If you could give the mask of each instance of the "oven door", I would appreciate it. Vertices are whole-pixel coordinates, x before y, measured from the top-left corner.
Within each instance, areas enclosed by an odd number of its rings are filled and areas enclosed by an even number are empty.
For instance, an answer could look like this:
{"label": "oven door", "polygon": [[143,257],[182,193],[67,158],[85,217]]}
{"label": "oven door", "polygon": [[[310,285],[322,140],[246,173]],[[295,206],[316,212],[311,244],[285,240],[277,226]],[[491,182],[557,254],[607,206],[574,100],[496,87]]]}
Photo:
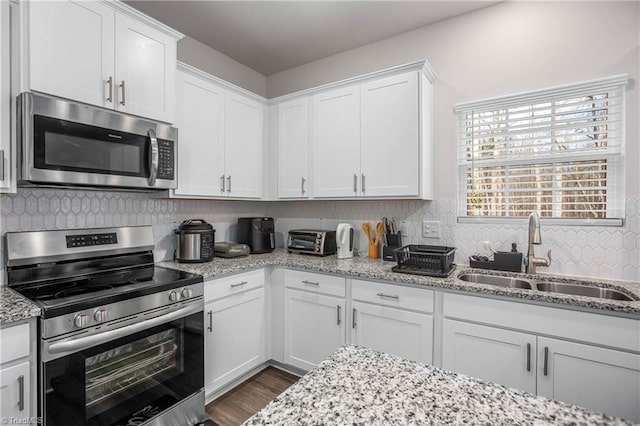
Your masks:
{"label": "oven door", "polygon": [[174,129],[168,126],[93,107],[30,93],[20,95],[21,129],[22,180],[35,183],[146,188],[162,188],[175,187],[175,144]]}
{"label": "oven door", "polygon": [[[141,424],[151,419],[166,415],[168,410],[203,390],[204,384],[204,339],[202,301],[197,310],[192,306],[113,330],[45,345],[48,357],[52,358],[62,351],[62,356],[42,363],[42,414],[46,426],[101,425],[123,425]],[[197,413],[183,415],[193,424],[200,419],[204,409],[202,405]],[[165,317],[173,318],[163,323]],[[127,329],[135,330],[130,335]],[[112,335],[120,336],[109,340]],[[181,317],[180,312],[188,313]]]}

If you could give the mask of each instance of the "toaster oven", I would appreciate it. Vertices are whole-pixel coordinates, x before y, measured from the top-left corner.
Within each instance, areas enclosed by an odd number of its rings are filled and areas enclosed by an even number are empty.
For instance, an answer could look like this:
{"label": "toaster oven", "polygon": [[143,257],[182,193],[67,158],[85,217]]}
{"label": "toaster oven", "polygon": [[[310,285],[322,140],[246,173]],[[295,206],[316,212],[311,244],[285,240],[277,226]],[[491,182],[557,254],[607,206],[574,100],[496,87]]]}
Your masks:
{"label": "toaster oven", "polygon": [[311,254],[319,256],[326,256],[336,254],[337,249],[336,242],[336,230],[323,230],[301,229],[299,230],[290,230],[288,235],[287,248],[289,253],[296,253]]}

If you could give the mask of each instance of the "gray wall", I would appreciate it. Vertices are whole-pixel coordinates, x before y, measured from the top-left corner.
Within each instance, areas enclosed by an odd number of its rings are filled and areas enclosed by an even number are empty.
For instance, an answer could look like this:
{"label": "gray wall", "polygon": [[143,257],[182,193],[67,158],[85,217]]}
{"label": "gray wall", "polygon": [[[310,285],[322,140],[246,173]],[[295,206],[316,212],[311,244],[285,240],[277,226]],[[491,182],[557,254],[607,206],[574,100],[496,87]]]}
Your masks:
{"label": "gray wall", "polygon": [[178,42],[177,52],[178,60],[182,61],[199,69],[252,92],[264,97],[267,97],[267,77],[216,50],[211,48],[192,38],[187,36]]}
{"label": "gray wall", "polygon": [[454,104],[461,102],[594,79],[625,73],[633,80],[627,93],[628,122],[627,133],[626,192],[630,197],[640,194],[640,176],[637,165],[640,159],[638,107],[639,21],[639,2],[506,2],[345,52],[269,76],[267,80],[269,98],[416,60],[428,59],[439,76],[434,86],[435,114],[436,199],[452,199],[456,197],[456,142]]}

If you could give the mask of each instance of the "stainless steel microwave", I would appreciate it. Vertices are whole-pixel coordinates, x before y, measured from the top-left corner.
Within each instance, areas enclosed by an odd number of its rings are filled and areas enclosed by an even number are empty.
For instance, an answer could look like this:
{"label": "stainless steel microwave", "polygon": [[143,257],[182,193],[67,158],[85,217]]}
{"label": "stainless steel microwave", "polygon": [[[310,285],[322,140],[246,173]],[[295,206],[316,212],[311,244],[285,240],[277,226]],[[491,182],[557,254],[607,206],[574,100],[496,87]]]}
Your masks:
{"label": "stainless steel microwave", "polygon": [[33,93],[25,92],[18,97],[18,142],[18,177],[20,186],[44,185],[125,188],[155,190],[176,188],[176,164],[177,130],[168,124],[153,122],[136,117],[83,104]]}

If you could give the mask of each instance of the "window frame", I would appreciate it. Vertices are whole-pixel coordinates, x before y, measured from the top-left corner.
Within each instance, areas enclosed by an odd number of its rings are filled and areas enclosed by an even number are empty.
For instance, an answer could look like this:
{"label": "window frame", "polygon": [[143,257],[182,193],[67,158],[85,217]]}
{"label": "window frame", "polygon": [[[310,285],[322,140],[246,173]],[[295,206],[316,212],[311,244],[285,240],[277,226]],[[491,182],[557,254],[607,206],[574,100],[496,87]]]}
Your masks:
{"label": "window frame", "polygon": [[[629,80],[626,74],[611,77],[564,85],[456,104],[454,110],[456,117],[456,133],[458,180],[457,184],[458,198],[457,221],[463,223],[498,223],[509,224],[526,221],[527,216],[473,216],[467,215],[468,190],[467,179],[469,168],[478,168],[482,166],[474,166],[474,161],[467,160],[467,149],[469,137],[465,137],[468,127],[462,124],[468,120],[468,114],[510,109],[520,107],[533,106],[548,102],[557,102],[563,98],[568,99],[598,94],[608,90],[620,91],[620,121],[618,143],[597,154],[587,154],[578,159],[563,154],[539,155],[527,157],[517,156],[508,156],[488,162],[496,167],[506,164],[512,166],[519,163],[524,165],[547,164],[557,164],[570,159],[575,162],[585,158],[595,159],[599,157],[608,160],[614,157],[616,165],[614,181],[610,185],[607,181],[607,218],[551,217],[540,217],[544,223],[566,226],[622,226],[625,215],[625,186],[624,182],[626,130],[626,90]],[[552,194],[556,194],[555,189]]]}

